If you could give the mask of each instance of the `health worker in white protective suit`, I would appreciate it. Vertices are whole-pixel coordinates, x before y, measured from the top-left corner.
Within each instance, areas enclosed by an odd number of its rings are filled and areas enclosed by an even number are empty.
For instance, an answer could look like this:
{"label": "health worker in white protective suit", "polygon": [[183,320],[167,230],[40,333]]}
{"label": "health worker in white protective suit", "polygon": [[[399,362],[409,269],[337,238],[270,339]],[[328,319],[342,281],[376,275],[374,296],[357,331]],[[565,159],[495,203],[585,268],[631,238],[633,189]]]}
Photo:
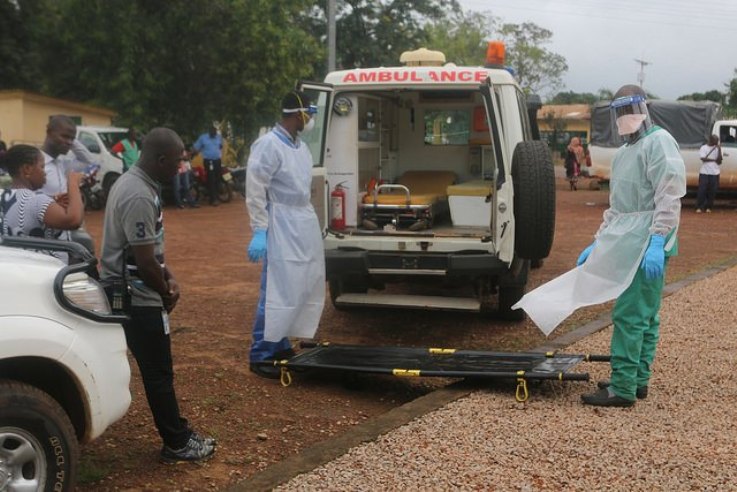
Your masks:
{"label": "health worker in white protective suit", "polygon": [[600,406],[632,406],[637,398],[644,399],[647,395],[649,381],[659,335],[659,313],[667,258],[677,253],[677,232],[680,216],[681,198],[686,192],[685,167],[676,142],[668,132],[652,123],[649,117],[644,90],[634,85],[626,85],[617,91],[610,107],[618,133],[626,140],[615,154],[611,167],[609,208],[604,212],[603,222],[595,236],[595,241],[581,253],[576,268],[528,293],[513,308],[523,308],[546,335],[577,308],[617,299],[612,314],[614,328],[611,343],[611,380],[599,382],[599,391],[582,396],[583,403]]}
{"label": "health worker in white protective suit", "polygon": [[261,377],[279,379],[280,368],[262,363],[286,359],[296,355],[287,337],[312,338],[316,332],[324,305],[325,293],[325,271],[322,235],[317,216],[310,201],[313,160],[309,148],[299,137],[300,133],[310,130],[314,125],[312,117],[317,111],[304,93],[293,90],[282,99],[282,119],[272,130],[255,141],[251,148],[247,166],[246,199],[253,236],[248,248],[248,257],[251,262],[263,261],[259,299],[253,328],[250,355],[250,370]]}

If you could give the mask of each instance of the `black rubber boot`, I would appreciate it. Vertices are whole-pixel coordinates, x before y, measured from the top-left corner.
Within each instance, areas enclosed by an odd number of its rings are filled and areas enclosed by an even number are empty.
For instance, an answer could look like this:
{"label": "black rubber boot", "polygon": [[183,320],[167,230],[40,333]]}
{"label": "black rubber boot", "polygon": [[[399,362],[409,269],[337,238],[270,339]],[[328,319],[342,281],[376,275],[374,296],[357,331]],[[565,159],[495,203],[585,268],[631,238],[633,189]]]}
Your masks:
{"label": "black rubber boot", "polygon": [[600,389],[593,393],[582,395],[581,398],[584,404],[596,406],[609,407],[630,407],[635,404],[635,400],[628,400],[615,395],[609,395],[608,389]]}
{"label": "black rubber boot", "polygon": [[[648,386],[645,386],[636,388],[636,398],[642,400],[646,399],[648,395]],[[610,380],[604,380],[597,383],[598,388],[603,389],[607,389],[610,385]]]}

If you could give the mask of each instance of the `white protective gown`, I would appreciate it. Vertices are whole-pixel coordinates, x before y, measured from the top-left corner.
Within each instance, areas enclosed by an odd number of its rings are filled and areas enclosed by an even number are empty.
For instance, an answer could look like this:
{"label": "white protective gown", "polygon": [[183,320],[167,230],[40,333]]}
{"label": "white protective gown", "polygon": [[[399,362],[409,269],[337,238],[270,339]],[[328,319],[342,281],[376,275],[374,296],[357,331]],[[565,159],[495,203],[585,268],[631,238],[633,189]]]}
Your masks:
{"label": "white protective gown", "polygon": [[247,170],[246,199],[252,229],[262,228],[267,230],[267,277],[265,311],[265,341],[277,342],[286,337],[312,338],[316,332],[324,305],[325,295],[325,269],[322,236],[317,216],[310,200],[312,176],[312,158],[307,145],[300,140],[292,141],[284,129],[278,126],[252,144]]}
{"label": "white protective gown", "polygon": [[666,254],[674,246],[681,208],[680,198],[686,194],[685,167],[676,142],[668,132],[654,126],[650,132],[631,145],[623,145],[612,160],[610,183],[610,207],[605,211],[602,224],[596,235],[596,242],[586,262],[526,294],[512,309],[523,308],[533,321],[547,336],[566,318],[580,307],[603,303],[616,298],[630,285],[637,271],[652,234],[670,236],[665,246]]}

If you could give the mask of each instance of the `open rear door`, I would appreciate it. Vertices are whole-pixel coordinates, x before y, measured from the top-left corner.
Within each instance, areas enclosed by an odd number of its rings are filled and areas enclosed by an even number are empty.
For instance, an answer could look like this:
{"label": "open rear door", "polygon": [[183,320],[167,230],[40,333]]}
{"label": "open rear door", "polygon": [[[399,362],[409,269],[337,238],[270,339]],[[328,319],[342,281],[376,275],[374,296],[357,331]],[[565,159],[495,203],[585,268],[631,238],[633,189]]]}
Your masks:
{"label": "open rear door", "polygon": [[506,141],[504,137],[499,104],[489,77],[484,82],[480,87],[485,106],[488,125],[496,167],[494,172],[495,178],[495,189],[492,203],[491,228],[493,232],[494,242],[499,253],[499,258],[503,261],[511,262],[514,253],[513,191],[509,171],[511,167],[509,161],[510,157],[504,144]]}
{"label": "open rear door", "polygon": [[313,177],[311,191],[311,200],[320,222],[321,230],[326,233],[328,222],[328,215],[329,191],[324,164],[329,117],[332,100],[333,88],[331,84],[300,81],[297,85],[297,89],[306,93],[309,97],[313,104],[317,106],[317,114],[313,116],[315,120],[315,125],[312,131],[301,136],[302,140],[306,143],[313,157],[313,168],[312,173]]}

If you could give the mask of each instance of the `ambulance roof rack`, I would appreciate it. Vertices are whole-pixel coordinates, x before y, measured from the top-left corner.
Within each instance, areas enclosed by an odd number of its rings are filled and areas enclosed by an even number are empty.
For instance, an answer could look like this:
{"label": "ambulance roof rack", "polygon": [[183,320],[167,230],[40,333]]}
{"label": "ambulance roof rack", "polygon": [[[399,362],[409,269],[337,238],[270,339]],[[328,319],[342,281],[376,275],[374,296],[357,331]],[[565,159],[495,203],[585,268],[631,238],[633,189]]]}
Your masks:
{"label": "ambulance roof rack", "polygon": [[399,61],[407,66],[442,66],[446,60],[444,53],[437,51],[429,50],[423,47],[413,51],[406,51],[401,54]]}

